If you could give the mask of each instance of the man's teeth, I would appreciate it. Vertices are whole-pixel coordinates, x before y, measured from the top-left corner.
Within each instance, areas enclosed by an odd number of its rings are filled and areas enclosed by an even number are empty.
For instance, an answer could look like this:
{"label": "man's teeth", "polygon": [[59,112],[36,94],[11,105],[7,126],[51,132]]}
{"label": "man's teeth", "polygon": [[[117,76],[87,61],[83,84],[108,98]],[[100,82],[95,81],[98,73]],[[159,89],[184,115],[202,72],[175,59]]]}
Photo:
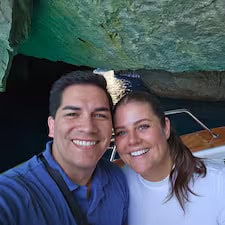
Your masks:
{"label": "man's teeth", "polygon": [[96,141],[87,141],[73,140],[73,143],[80,146],[92,146],[96,144]]}
{"label": "man's teeth", "polygon": [[150,150],[148,149],[144,149],[142,150],[141,150],[129,153],[132,155],[130,156],[139,156],[143,154],[144,154]]}

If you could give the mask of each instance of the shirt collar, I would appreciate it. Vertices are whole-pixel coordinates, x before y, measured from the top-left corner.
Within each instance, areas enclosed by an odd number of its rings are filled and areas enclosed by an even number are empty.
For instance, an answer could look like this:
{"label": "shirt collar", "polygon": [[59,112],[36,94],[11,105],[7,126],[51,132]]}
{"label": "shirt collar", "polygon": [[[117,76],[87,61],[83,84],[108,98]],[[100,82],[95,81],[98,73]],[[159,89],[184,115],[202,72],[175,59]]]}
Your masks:
{"label": "shirt collar", "polygon": [[[73,191],[79,188],[79,185],[73,182],[66,174],[60,166],[54,159],[51,152],[52,152],[52,145],[53,141],[49,141],[46,145],[46,149],[43,154],[50,166],[55,169],[59,171],[64,180],[70,191]],[[103,167],[104,160],[102,159],[100,159],[100,160],[98,163],[94,172],[94,175],[92,179],[92,186],[94,186],[98,189],[102,189],[109,181],[108,182],[108,177],[105,170],[101,167]]]}

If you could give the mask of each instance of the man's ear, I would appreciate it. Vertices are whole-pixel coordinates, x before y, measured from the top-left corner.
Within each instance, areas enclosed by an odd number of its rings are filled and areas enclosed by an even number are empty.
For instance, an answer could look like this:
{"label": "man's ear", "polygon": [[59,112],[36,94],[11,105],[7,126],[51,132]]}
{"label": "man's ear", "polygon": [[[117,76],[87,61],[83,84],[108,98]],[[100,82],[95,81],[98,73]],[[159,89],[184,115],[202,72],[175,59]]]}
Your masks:
{"label": "man's ear", "polygon": [[50,115],[48,118],[48,124],[49,132],[48,136],[52,138],[54,137],[54,120]]}
{"label": "man's ear", "polygon": [[165,117],[165,133],[167,140],[169,139],[170,135],[170,121],[168,117]]}

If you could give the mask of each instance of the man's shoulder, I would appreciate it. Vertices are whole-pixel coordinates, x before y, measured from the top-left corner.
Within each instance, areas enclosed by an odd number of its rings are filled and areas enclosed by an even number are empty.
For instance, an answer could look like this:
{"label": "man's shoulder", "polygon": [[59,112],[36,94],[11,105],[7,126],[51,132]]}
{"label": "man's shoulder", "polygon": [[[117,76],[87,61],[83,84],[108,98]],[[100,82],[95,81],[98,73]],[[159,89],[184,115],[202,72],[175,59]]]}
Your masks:
{"label": "man's shoulder", "polygon": [[124,174],[120,167],[119,167],[112,162],[109,162],[111,161],[105,159],[101,159],[99,162],[99,168],[102,170],[100,174],[103,175],[104,173],[105,177],[104,179],[102,175],[101,178],[101,179],[103,183],[106,182],[105,184],[109,185],[107,189],[108,191],[110,187],[113,193],[117,192],[118,196],[119,194],[120,193],[123,198],[124,201],[128,199],[128,187],[125,175]]}
{"label": "man's shoulder", "polygon": [[125,182],[125,176],[123,172],[120,167],[116,165],[112,162],[104,158],[102,158],[98,163],[98,168],[106,173],[109,178],[110,176],[110,179],[115,179]]}
{"label": "man's shoulder", "polygon": [[111,171],[119,172],[120,173],[122,172],[120,168],[114,163],[104,158],[101,158],[98,163],[99,166],[103,168],[105,168]]}
{"label": "man's shoulder", "polygon": [[24,181],[22,180],[27,180],[27,176],[28,178],[39,166],[39,164],[36,156],[33,156],[32,158],[26,161],[21,163],[14,167],[0,174],[0,184],[3,183],[21,183]]}

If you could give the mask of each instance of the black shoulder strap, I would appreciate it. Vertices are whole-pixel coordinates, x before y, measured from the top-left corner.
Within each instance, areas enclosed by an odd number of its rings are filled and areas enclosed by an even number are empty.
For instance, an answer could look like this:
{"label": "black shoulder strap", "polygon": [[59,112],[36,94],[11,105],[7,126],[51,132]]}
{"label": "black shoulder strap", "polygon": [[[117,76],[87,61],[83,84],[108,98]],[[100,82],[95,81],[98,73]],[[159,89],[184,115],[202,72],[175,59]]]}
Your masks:
{"label": "black shoulder strap", "polygon": [[48,162],[47,161],[44,157],[42,153],[37,156],[40,158],[49,174],[58,186],[62,193],[70,209],[77,224],[78,225],[88,225],[88,224],[85,217],[84,216],[81,212],[78,204],[76,200],[74,195],[71,193],[62,177],[58,171],[49,166]]}

